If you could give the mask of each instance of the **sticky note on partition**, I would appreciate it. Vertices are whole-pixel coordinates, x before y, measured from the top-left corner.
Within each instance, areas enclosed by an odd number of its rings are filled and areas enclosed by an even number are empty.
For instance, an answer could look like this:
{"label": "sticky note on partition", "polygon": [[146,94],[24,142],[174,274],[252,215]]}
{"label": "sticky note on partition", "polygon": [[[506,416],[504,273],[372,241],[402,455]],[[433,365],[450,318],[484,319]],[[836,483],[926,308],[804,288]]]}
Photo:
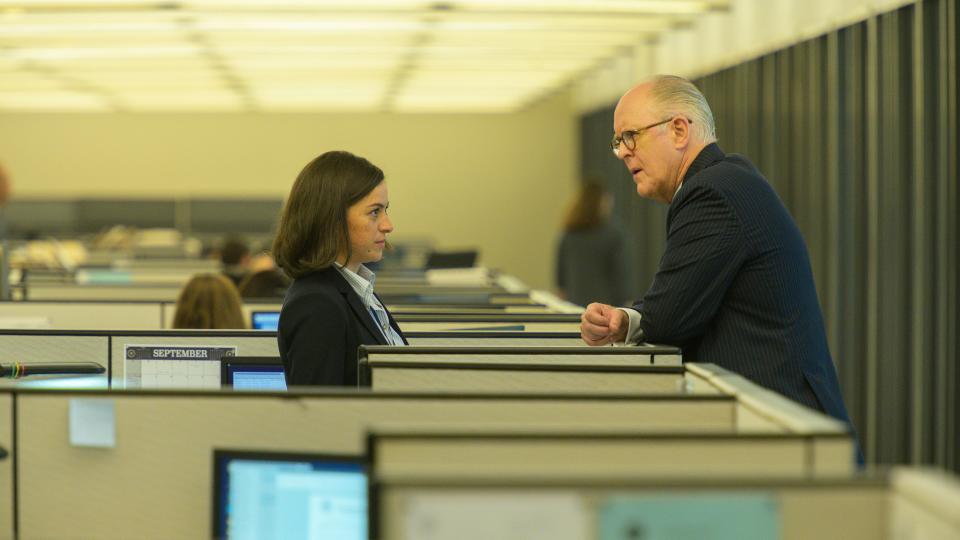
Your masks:
{"label": "sticky note on partition", "polygon": [[69,438],[71,446],[105,448],[112,448],[116,447],[115,408],[114,399],[73,398],[69,403]]}
{"label": "sticky note on partition", "polygon": [[599,515],[600,540],[773,540],[781,538],[780,512],[777,500],[773,495],[765,493],[673,493],[665,492],[660,494],[640,497],[612,497],[601,504]]}

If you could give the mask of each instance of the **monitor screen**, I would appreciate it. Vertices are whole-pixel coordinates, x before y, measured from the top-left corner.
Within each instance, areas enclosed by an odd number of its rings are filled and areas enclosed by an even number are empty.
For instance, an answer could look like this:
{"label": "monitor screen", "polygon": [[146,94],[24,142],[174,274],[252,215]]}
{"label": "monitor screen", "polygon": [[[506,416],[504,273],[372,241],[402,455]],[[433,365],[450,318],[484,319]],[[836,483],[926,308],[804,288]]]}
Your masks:
{"label": "monitor screen", "polygon": [[367,478],[362,458],[350,456],[269,453],[214,450],[214,538],[236,540],[273,538],[315,540],[330,538],[341,540],[367,540]]}
{"label": "monitor screen", "polygon": [[253,311],[251,317],[251,327],[255,330],[269,330],[276,331],[278,327],[280,313],[277,311]]}
{"label": "monitor screen", "polygon": [[221,362],[221,385],[238,390],[254,390],[283,391],[287,390],[283,366],[279,357],[222,357]]}

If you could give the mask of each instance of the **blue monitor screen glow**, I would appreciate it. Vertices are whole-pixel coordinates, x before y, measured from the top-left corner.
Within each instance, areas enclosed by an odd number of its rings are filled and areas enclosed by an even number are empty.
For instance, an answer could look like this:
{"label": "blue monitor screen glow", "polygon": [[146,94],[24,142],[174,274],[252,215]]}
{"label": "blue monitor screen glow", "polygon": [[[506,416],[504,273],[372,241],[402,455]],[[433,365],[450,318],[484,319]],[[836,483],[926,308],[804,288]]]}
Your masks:
{"label": "blue monitor screen glow", "polygon": [[232,388],[236,390],[279,390],[283,391],[287,390],[284,372],[282,366],[237,366],[230,368],[231,372]]}
{"label": "blue monitor screen glow", "polygon": [[279,357],[223,357],[221,361],[221,385],[236,390],[287,391],[283,364]]}
{"label": "blue monitor screen glow", "polygon": [[276,331],[278,327],[280,313],[276,311],[253,311],[251,317],[251,325],[253,330],[269,330]]}
{"label": "blue monitor screen glow", "polygon": [[214,538],[236,540],[275,538],[313,540],[332,538],[340,540],[367,540],[367,477],[363,463],[359,457],[262,453],[215,450],[214,455]]}

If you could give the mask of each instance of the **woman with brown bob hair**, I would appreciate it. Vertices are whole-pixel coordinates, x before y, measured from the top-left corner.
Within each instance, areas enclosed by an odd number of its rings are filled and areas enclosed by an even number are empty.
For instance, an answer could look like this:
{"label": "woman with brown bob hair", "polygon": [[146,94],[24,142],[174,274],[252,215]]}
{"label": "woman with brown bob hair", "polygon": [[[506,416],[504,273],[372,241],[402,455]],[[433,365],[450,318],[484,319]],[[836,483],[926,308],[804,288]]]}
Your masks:
{"label": "woman with brown bob hair", "polygon": [[177,300],[173,328],[178,329],[242,329],[246,327],[242,311],[240,296],[235,285],[226,277],[216,274],[198,274],[191,278],[182,290]]}
{"label": "woman with brown bob hair", "polygon": [[278,327],[278,344],[288,386],[299,385],[357,385],[357,350],[360,344],[403,345],[407,343],[399,327],[373,289],[375,275],[362,264],[378,261],[383,257],[387,234],[394,230],[388,214],[389,200],[383,172],[365,159],[343,151],[333,151],[322,154],[306,165],[295,181],[282,212],[272,251],[277,264],[293,281],[284,299]]}
{"label": "woman with brown bob hair", "polygon": [[608,222],[613,201],[610,195],[596,180],[588,179],[581,186],[567,213],[564,224],[564,231],[557,250],[556,279],[559,293],[570,302],[585,306],[591,302],[601,302],[612,305],[621,305],[627,300],[625,290],[626,280],[623,242],[621,233]]}

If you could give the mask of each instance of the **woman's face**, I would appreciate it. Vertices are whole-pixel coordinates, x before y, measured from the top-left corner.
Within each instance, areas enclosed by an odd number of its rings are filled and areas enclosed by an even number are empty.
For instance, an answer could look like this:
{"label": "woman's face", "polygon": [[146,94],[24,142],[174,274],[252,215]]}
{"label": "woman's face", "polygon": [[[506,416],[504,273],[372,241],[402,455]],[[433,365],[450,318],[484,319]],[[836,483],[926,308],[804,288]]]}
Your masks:
{"label": "woman's face", "polygon": [[360,264],[382,260],[387,234],[393,231],[394,227],[387,213],[389,205],[387,186],[384,180],[361,200],[350,207],[347,212],[347,223],[351,249],[351,258],[343,265],[353,271],[357,271]]}

